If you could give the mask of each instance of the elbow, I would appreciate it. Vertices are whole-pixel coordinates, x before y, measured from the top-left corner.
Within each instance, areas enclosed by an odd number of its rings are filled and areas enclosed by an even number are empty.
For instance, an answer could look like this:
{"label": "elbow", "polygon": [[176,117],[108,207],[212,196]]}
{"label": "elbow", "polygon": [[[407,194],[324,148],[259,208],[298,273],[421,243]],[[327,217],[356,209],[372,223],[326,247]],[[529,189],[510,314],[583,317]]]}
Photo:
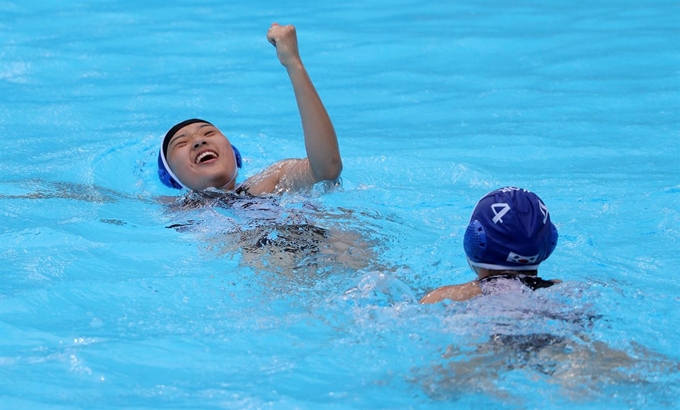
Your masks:
{"label": "elbow", "polygon": [[326,180],[329,180],[334,181],[339,179],[343,168],[342,160],[338,157],[333,161],[332,165],[328,171]]}
{"label": "elbow", "polygon": [[336,164],[330,169],[327,175],[327,178],[324,179],[334,181],[339,180],[343,167],[342,163],[340,159],[338,159]]}
{"label": "elbow", "polygon": [[335,181],[339,179],[343,168],[342,162],[340,158],[336,157],[327,164],[317,175],[317,181]]}

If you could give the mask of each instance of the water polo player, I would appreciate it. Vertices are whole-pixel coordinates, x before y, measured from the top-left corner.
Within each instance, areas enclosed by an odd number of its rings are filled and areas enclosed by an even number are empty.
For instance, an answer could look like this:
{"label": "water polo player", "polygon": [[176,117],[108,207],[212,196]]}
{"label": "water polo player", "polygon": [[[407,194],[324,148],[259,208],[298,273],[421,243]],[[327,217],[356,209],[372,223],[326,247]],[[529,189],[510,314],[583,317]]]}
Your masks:
{"label": "water polo player", "polygon": [[560,281],[556,280],[544,280],[537,276],[539,264],[547,259],[556,247],[558,236],[557,230],[551,220],[547,207],[536,194],[521,188],[507,187],[490,192],[479,201],[474,210],[464,236],[464,247],[470,267],[477,273],[477,279],[468,283],[441,287],[431,292],[422,299],[420,303],[435,303],[446,299],[462,301],[481,295],[525,289],[535,289],[549,287]]}
{"label": "water polo player", "polygon": [[278,59],[286,69],[292,84],[302,123],[307,159],[288,159],[277,162],[237,186],[236,178],[241,162],[240,153],[218,129],[208,121],[197,119],[190,119],[173,126],[164,137],[159,151],[158,164],[159,177],[166,186],[179,189],[199,190],[214,188],[253,195],[260,195],[307,188],[321,181],[334,181],[339,178],[342,166],[337,140],[333,125],[299,56],[296,32],[292,25],[282,26],[274,22],[267,34],[268,41],[276,47]]}

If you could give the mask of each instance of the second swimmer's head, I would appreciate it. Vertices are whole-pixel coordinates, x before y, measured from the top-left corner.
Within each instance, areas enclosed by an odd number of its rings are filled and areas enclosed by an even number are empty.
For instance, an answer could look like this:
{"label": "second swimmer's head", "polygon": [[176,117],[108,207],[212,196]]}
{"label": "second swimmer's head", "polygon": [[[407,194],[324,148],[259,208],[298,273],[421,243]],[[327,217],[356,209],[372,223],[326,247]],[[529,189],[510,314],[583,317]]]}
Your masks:
{"label": "second swimmer's head", "polygon": [[474,210],[464,236],[464,248],[471,267],[495,270],[534,271],[538,269],[538,265],[549,257],[555,248],[558,240],[558,232],[550,217],[547,207],[536,194],[524,189],[513,187],[506,187],[488,193],[479,201]]}

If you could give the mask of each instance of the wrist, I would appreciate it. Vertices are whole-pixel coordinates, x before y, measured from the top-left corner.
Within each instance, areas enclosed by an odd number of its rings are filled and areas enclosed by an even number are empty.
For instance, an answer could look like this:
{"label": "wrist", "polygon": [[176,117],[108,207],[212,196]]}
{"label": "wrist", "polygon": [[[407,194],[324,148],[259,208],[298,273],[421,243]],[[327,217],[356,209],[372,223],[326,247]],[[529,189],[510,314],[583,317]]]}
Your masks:
{"label": "wrist", "polygon": [[292,60],[283,64],[285,68],[289,71],[291,71],[304,70],[304,66],[301,60],[297,59],[296,60]]}

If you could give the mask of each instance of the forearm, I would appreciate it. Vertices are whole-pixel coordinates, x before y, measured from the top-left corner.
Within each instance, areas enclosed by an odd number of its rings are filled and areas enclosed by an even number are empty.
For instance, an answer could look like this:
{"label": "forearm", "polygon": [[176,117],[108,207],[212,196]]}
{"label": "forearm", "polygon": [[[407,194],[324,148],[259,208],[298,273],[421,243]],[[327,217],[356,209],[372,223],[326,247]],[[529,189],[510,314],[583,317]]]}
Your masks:
{"label": "forearm", "polygon": [[315,181],[328,180],[335,180],[339,177],[342,170],[342,165],[337,138],[332,122],[303,64],[299,62],[286,67],[289,76],[291,81],[301,118],[307,155]]}

